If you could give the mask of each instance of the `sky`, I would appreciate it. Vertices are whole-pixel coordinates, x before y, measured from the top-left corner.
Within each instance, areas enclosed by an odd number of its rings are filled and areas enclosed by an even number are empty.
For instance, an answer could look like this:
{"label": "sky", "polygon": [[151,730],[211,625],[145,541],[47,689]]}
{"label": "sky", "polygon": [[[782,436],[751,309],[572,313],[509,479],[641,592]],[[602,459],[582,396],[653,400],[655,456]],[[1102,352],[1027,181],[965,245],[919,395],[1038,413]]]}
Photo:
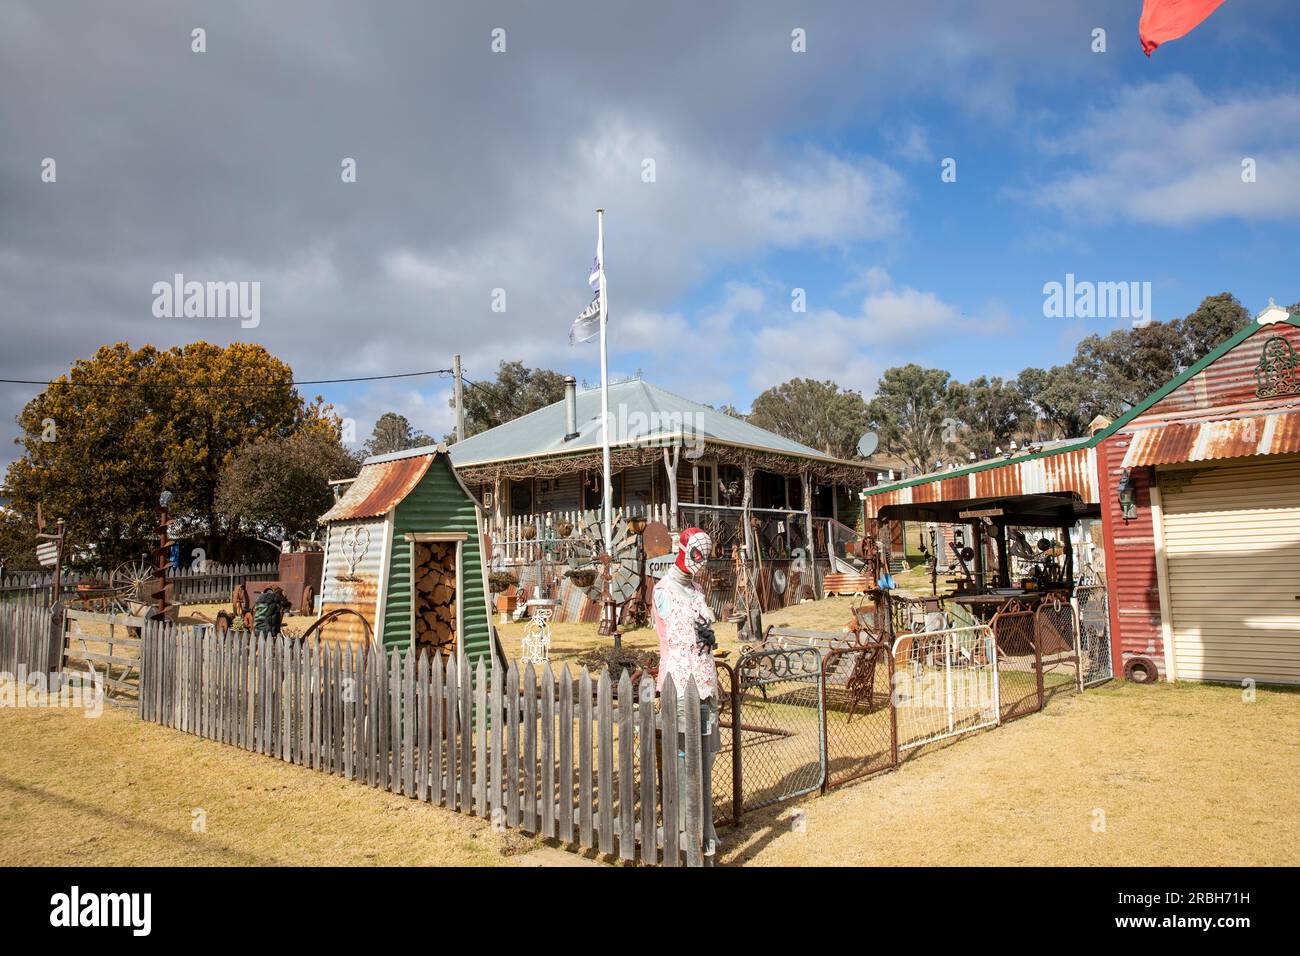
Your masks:
{"label": "sky", "polygon": [[[490,380],[502,359],[600,380],[596,345],[568,345],[568,325],[587,304],[597,207],[605,208],[611,374],[640,376],[699,401],[747,408],[760,390],[794,377],[828,378],[870,396],[883,369],[908,362],[947,369],[961,380],[1066,362],[1080,337],[1129,326],[1133,318],[1048,316],[1043,286],[1067,280],[1150,283],[1149,318],[1185,316],[1207,295],[1232,291],[1251,311],[1300,300],[1296,252],[1300,218],[1300,12],[1292,0],[1228,0],[1196,30],[1144,57],[1137,36],[1140,0],[640,2],[97,2],[8,0],[0,9],[0,378],[49,380],[103,344],[255,341],[291,364],[298,379],[359,377],[447,368],[459,352],[469,379]],[[390,408],[435,437],[451,430],[450,380],[434,376],[310,388],[355,422],[358,443]],[[180,273],[189,281],[259,283],[259,319],[158,316],[155,285]],[[0,467],[18,455],[14,418],[37,387],[0,384]]]}

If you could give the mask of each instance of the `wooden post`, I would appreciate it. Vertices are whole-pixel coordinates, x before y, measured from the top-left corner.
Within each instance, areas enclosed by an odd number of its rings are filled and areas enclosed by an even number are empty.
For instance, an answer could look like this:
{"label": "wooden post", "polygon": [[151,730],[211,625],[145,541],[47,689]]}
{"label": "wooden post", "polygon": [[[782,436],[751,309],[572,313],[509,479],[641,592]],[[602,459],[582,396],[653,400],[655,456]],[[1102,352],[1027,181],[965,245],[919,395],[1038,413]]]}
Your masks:
{"label": "wooden post", "polygon": [[664,448],[662,452],[668,487],[670,522],[670,530],[675,532],[679,530],[678,523],[678,499],[677,470],[680,458],[681,446],[674,446],[670,448]]}
{"label": "wooden post", "polygon": [[995,539],[995,546],[997,553],[999,586],[1005,588],[1011,587],[1010,581],[1009,562],[1007,543],[1007,529],[1006,525],[999,525],[1000,532]]}
{"label": "wooden post", "polygon": [[815,551],[813,521],[812,490],[811,474],[807,468],[800,473],[803,496],[803,508],[805,513],[807,552],[805,557],[809,579],[813,584],[815,596],[820,596],[821,592],[820,583],[817,579],[815,561]]}
{"label": "wooden post", "polygon": [[751,520],[752,510],[754,467],[747,462],[743,467],[743,494],[742,503],[743,539],[745,543],[747,561],[756,561],[758,556],[755,551]]}

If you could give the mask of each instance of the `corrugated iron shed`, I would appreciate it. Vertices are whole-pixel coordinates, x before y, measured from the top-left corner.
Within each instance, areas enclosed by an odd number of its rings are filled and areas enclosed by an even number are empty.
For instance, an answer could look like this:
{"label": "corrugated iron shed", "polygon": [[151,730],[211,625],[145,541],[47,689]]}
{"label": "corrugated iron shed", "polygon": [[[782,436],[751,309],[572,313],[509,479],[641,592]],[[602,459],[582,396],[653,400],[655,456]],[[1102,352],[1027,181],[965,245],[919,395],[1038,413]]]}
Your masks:
{"label": "corrugated iron shed", "polygon": [[366,463],[357,478],[338,501],[320,519],[322,523],[373,517],[385,514],[405,498],[421,481],[434,457],[430,454],[388,461]]}
{"label": "corrugated iron shed", "polygon": [[882,508],[890,505],[935,503],[1018,496],[1075,493],[1085,503],[1094,504],[1099,501],[1094,448],[1079,446],[1074,445],[1002,462],[986,462],[950,476],[940,473],[878,490],[868,489],[865,504],[868,517],[876,518]]}
{"label": "corrugated iron shed", "polygon": [[1173,423],[1134,432],[1123,462],[1124,468],[1300,452],[1300,410],[1196,423]]}

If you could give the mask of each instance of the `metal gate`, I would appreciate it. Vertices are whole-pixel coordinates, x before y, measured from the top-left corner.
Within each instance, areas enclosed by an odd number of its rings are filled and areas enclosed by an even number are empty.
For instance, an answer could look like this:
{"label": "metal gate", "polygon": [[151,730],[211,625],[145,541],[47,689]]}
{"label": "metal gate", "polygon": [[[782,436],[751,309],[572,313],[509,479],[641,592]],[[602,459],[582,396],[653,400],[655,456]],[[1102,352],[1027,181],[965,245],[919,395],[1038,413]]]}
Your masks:
{"label": "metal gate", "polygon": [[734,776],[733,819],[739,819],[742,812],[763,807],[821,789],[825,778],[825,713],[822,676],[822,653],[815,647],[752,650],[741,655],[734,668],[731,713],[721,715],[724,747],[729,736],[737,772]]}
{"label": "metal gate", "polygon": [[902,750],[996,724],[999,720],[999,679],[996,642],[989,626],[979,625],[938,631],[902,635],[893,642],[894,686],[893,699],[896,711],[898,748]]}
{"label": "metal gate", "polygon": [[1082,681],[1075,614],[1073,604],[1053,594],[1042,601],[1034,612],[1034,629],[1035,639],[1038,649],[1038,661],[1041,672],[1040,688],[1044,705],[1058,694],[1074,692],[1082,689]]}
{"label": "metal gate", "polygon": [[1110,623],[1107,590],[1104,585],[1089,585],[1077,587],[1075,593],[1078,612],[1082,681],[1084,688],[1113,678],[1110,633]]}

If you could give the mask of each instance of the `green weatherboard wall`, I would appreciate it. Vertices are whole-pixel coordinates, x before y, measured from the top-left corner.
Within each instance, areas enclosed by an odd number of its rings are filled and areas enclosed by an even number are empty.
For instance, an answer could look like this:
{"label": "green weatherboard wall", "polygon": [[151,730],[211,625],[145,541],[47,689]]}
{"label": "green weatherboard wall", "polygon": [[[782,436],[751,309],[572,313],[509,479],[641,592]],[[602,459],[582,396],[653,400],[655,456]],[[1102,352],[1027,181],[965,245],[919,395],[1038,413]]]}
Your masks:
{"label": "green weatherboard wall", "polygon": [[412,584],[411,545],[404,537],[407,533],[462,532],[469,535],[462,545],[462,581],[457,598],[461,605],[463,632],[458,638],[472,662],[491,653],[490,621],[483,581],[483,559],[478,528],[476,503],[464,490],[454,475],[446,454],[437,454],[417,486],[396,506],[382,639],[387,646],[405,648],[411,641]]}

